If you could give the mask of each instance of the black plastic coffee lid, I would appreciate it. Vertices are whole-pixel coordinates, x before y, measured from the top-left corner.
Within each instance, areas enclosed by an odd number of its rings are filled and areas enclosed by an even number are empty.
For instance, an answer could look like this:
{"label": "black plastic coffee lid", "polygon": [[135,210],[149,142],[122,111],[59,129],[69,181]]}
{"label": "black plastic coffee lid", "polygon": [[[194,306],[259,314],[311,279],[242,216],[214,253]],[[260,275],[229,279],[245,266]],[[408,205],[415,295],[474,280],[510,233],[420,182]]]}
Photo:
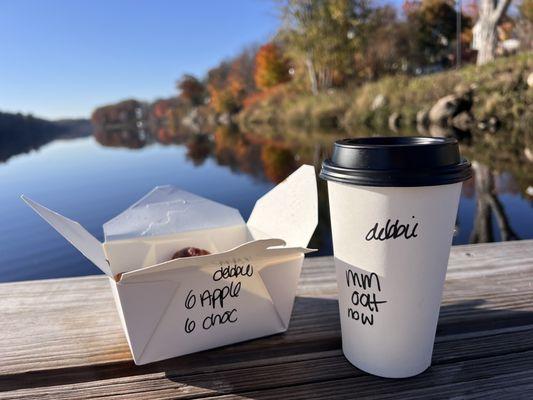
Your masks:
{"label": "black plastic coffee lid", "polygon": [[344,183],[366,186],[428,186],[450,184],[466,180],[472,176],[470,162],[460,156],[457,139],[436,137],[365,137],[344,139],[335,142],[332,158],[323,162],[320,177],[324,179]]}

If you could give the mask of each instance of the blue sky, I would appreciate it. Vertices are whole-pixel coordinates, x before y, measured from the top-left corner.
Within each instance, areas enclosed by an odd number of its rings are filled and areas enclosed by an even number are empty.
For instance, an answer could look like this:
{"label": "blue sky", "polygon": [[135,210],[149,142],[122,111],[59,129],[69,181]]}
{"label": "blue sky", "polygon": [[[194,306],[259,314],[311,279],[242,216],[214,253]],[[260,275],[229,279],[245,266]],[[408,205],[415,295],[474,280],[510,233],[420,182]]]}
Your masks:
{"label": "blue sky", "polygon": [[18,111],[48,118],[88,117],[95,107],[130,97],[148,100],[175,94],[175,82],[185,71],[201,75],[224,58],[234,55],[247,45],[266,41],[275,32],[278,25],[275,2],[270,0],[197,0],[193,1],[135,0],[88,0],[0,0],[0,111]]}

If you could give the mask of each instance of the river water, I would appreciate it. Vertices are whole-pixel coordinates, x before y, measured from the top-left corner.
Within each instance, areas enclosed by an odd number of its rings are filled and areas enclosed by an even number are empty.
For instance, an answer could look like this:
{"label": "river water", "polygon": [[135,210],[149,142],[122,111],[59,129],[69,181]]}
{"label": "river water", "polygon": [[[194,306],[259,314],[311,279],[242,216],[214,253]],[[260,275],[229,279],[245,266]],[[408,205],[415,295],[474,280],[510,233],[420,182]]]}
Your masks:
{"label": "river water", "polygon": [[[322,159],[328,154],[336,135],[299,133],[290,135],[244,133],[224,127],[209,134],[193,134],[168,137],[162,132],[150,134],[141,129],[133,134],[128,131],[100,132],[93,136],[70,139],[56,139],[29,153],[13,154],[0,165],[0,206],[2,217],[0,229],[0,281],[11,281],[89,275],[100,272],[21,201],[19,197],[22,193],[80,223],[98,239],[103,240],[102,224],[122,211],[157,185],[171,184],[239,209],[245,220],[249,216],[256,200],[303,163],[313,164],[318,168]],[[492,163],[493,156],[484,154],[478,161],[476,154],[487,150],[471,143],[460,145],[465,155],[475,158],[477,178],[464,182],[453,243],[460,244],[518,238],[522,239],[533,238],[533,221],[532,198],[527,194],[531,189],[531,164],[517,156],[515,164],[511,161]],[[332,251],[328,219],[327,192],[324,184],[319,181],[320,221],[310,246],[320,250],[313,255],[331,255]]]}

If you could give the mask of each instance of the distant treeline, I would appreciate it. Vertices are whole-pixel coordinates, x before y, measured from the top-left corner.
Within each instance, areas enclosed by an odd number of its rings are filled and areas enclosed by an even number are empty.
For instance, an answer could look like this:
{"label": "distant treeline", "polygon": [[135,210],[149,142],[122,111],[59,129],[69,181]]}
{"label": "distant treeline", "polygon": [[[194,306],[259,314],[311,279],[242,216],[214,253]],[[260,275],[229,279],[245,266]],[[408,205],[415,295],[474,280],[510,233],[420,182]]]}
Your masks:
{"label": "distant treeline", "polygon": [[89,121],[76,119],[52,121],[34,117],[30,115],[17,114],[0,112],[0,162],[4,162],[13,156],[22,153],[26,153],[32,150],[36,150],[47,143],[58,138],[71,138],[91,135],[91,126]]}
{"label": "distant treeline", "polygon": [[102,126],[107,125],[122,125],[135,124],[136,120],[145,119],[145,105],[139,101],[133,100],[125,100],[125,101],[110,105],[97,108],[93,113],[91,119],[93,124]]}

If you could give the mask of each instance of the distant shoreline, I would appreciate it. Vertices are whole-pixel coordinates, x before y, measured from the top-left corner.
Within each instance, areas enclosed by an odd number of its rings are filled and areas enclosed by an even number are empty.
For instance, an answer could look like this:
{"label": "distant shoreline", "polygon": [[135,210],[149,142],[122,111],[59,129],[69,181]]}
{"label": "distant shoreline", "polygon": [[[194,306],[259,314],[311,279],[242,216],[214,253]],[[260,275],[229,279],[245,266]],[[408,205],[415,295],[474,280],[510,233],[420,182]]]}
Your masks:
{"label": "distant shoreline", "polygon": [[90,120],[86,119],[73,119],[51,120],[44,119],[18,113],[12,113],[0,112],[0,163],[6,162],[13,156],[35,150],[52,141],[58,139],[70,139],[91,136],[93,129]]}

